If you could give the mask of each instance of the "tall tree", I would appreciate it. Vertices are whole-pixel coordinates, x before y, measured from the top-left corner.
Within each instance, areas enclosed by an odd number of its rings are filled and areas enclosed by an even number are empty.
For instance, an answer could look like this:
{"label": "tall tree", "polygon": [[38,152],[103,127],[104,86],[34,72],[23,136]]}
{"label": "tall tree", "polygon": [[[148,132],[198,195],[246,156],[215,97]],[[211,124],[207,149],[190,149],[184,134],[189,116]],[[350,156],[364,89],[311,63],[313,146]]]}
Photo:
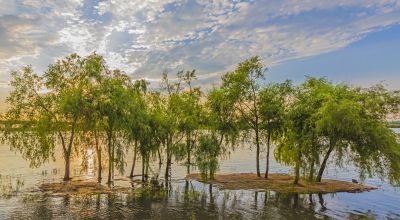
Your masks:
{"label": "tall tree", "polygon": [[288,100],[292,90],[291,81],[287,81],[280,84],[269,84],[260,91],[259,106],[260,115],[262,119],[261,129],[265,132],[267,148],[265,178],[268,178],[269,172],[270,146],[271,142],[277,140],[279,136],[283,134],[284,129],[284,125],[285,113],[287,109],[287,100]]}
{"label": "tall tree", "polygon": [[182,110],[182,116],[179,127],[182,132],[185,136],[186,143],[183,152],[186,152],[187,166],[187,173],[190,173],[191,158],[191,154],[195,147],[199,133],[200,128],[202,121],[202,116],[201,118],[202,110],[202,106],[200,100],[202,94],[199,87],[193,87],[193,82],[196,78],[196,74],[195,70],[183,72],[185,71],[178,72],[178,77],[186,86],[181,94],[182,104],[181,106]]}
{"label": "tall tree", "polygon": [[155,103],[155,107],[158,112],[159,133],[160,141],[165,147],[166,161],[165,180],[168,181],[171,171],[172,157],[174,153],[179,147],[180,143],[183,138],[182,132],[180,132],[179,128],[182,112],[182,100],[180,94],[181,88],[180,81],[176,82],[171,82],[168,77],[168,76],[165,72],[162,77],[161,88],[165,91],[165,96],[161,97],[159,96],[158,100]]}
{"label": "tall tree", "polygon": [[[387,92],[375,89],[369,90],[354,88],[344,85],[335,85],[323,79],[308,78],[306,82],[302,84],[296,93],[288,116],[287,131],[279,145],[276,154],[278,160],[295,166],[295,183],[299,182],[300,168],[310,171],[309,179],[320,182],[329,160],[334,156],[336,165],[342,165],[346,161],[353,162],[360,170],[360,177],[365,179],[365,176],[374,174],[383,177],[388,177],[393,182],[399,182],[399,174],[398,170],[400,157],[398,144],[394,132],[386,127],[384,119],[389,110],[394,109],[396,99]],[[320,165],[315,180],[313,177],[314,165]]]}
{"label": "tall tree", "polygon": [[101,127],[104,131],[107,144],[108,164],[108,178],[107,182],[109,186],[113,183],[114,172],[115,164],[121,173],[123,172],[124,166],[125,146],[122,142],[126,140],[122,138],[123,134],[122,130],[126,127],[127,119],[127,112],[125,108],[129,105],[130,97],[127,89],[130,84],[129,78],[123,73],[117,70],[109,71],[108,76],[102,79],[100,88],[99,101],[98,99],[99,116],[101,119]]}
{"label": "tall tree", "polygon": [[260,146],[262,142],[260,132],[262,121],[258,105],[259,101],[260,81],[264,79],[264,68],[258,56],[249,59],[239,64],[234,72],[229,72],[222,77],[223,82],[221,87],[228,93],[230,99],[234,100],[234,104],[233,106],[240,116],[246,125],[254,134],[254,142],[256,146],[256,166],[257,176],[261,177],[260,168]]}
{"label": "tall tree", "polygon": [[[87,88],[90,78],[86,73],[86,67],[85,63],[90,62],[91,56],[84,59],[75,54],[73,54],[63,59],[59,60],[54,64],[50,65],[42,76],[35,74],[30,66],[23,68],[21,72],[12,72],[13,79],[11,83],[14,89],[7,99],[10,107],[6,115],[6,121],[19,122],[18,128],[19,132],[12,132],[12,129],[5,132],[7,138],[10,142],[13,148],[19,150],[28,159],[32,161],[31,165],[37,166],[52,155],[58,140],[61,144],[63,154],[65,162],[65,171],[64,180],[70,180],[70,161],[74,143],[76,140],[76,133],[80,131],[79,127],[82,117],[81,106],[85,105],[87,92]],[[29,133],[26,137],[19,135]]]}

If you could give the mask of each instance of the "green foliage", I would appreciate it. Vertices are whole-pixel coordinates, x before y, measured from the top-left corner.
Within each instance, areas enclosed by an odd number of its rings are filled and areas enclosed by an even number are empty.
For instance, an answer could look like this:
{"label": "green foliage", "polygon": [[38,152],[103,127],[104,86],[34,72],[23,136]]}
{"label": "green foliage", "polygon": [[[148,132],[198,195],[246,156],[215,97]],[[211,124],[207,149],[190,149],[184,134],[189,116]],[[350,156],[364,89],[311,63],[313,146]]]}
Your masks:
{"label": "green foliage", "polygon": [[264,68],[259,57],[253,57],[239,64],[235,70],[222,76],[222,85],[206,93],[196,86],[196,71],[178,71],[176,79],[169,79],[168,74],[164,73],[160,83],[161,90],[152,91],[145,80],[133,80],[121,71],[108,69],[102,57],[95,54],[83,58],[73,54],[51,65],[42,75],[35,74],[30,66],[11,73],[13,90],[7,99],[9,109],[3,118],[2,141],[9,143],[12,149],[21,152],[22,156],[30,161],[31,166],[38,166],[54,158],[55,147],[62,146],[66,167],[65,181],[69,179],[69,162],[71,155],[81,153],[85,157],[87,148],[95,148],[98,156],[100,183],[101,179],[102,150],[106,152],[108,164],[108,183],[112,184],[115,168],[122,173],[125,166],[125,153],[131,149],[141,157],[143,165],[143,181],[149,174],[149,165],[153,158],[164,152],[166,157],[165,179],[170,178],[172,160],[185,161],[189,167],[193,158],[204,180],[213,179],[218,168],[218,160],[235,148],[238,140],[252,141],[256,147],[257,172],[260,176],[259,164],[261,147],[265,143],[267,151],[266,178],[268,174],[270,145],[275,144],[274,155],[278,161],[294,167],[296,181],[302,172],[311,181],[320,181],[327,163],[333,161],[337,167],[352,161],[359,169],[361,178],[373,175],[389,179],[394,185],[400,181],[400,147],[395,133],[386,126],[386,115],[399,113],[400,99],[399,92],[386,90],[383,86],[379,85],[366,89],[341,84],[335,85],[325,79],[309,78],[302,84],[294,88],[290,82],[263,84]]}
{"label": "green foliage", "polygon": [[198,148],[196,150],[196,160],[197,166],[201,174],[203,180],[206,181],[214,179],[215,174],[218,168],[218,156],[220,155],[221,151],[221,150],[218,138],[214,135],[212,134],[210,135],[201,135],[199,138]]}
{"label": "green foliage", "polygon": [[320,181],[328,160],[334,158],[336,166],[342,166],[347,162],[352,162],[359,168],[361,179],[367,176],[376,175],[382,177],[388,177],[392,183],[399,183],[398,168],[400,155],[398,151],[399,147],[394,132],[385,126],[384,117],[395,108],[393,102],[381,100],[394,100],[386,90],[365,90],[344,85],[335,85],[323,79],[310,78],[296,90],[293,102],[287,117],[287,130],[278,147],[276,154],[278,161],[295,166],[295,175],[299,176],[299,169],[309,170],[310,174],[309,179],[313,181],[314,165],[320,165],[316,180]]}

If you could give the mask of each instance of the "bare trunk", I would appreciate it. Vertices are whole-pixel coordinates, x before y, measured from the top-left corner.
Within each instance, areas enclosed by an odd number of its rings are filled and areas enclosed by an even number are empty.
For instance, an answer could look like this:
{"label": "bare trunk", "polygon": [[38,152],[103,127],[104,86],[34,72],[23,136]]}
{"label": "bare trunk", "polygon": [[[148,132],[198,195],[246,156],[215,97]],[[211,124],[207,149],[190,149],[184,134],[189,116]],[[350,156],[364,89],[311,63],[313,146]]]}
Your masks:
{"label": "bare trunk", "polygon": [[132,178],[134,174],[135,162],[136,164],[137,149],[138,144],[137,140],[135,140],[134,153],[133,161],[131,170],[130,174],[130,178]]}
{"label": "bare trunk", "polygon": [[190,157],[191,145],[190,140],[191,142],[190,137],[190,132],[188,132],[186,136],[186,143],[187,159],[187,174],[190,174]]}
{"label": "bare trunk", "polygon": [[147,182],[148,181],[149,173],[149,156],[146,157],[145,170],[145,181]]}
{"label": "bare trunk", "polygon": [[97,150],[98,159],[99,163],[98,161],[98,177],[97,179],[98,183],[101,183],[102,177],[102,166],[101,162],[102,164],[101,160],[102,162],[101,154],[101,150],[99,150],[98,152]]}
{"label": "bare trunk", "polygon": [[145,180],[145,159],[143,154],[142,156],[142,182],[146,181]]}
{"label": "bare trunk", "polygon": [[171,159],[168,155],[166,166],[165,175],[165,179],[168,180],[170,175],[169,176],[171,164]]}
{"label": "bare trunk", "polygon": [[95,142],[96,152],[98,159],[98,175],[97,179],[98,183],[101,183],[102,177],[102,160],[101,149],[99,145],[98,139],[97,132],[95,132]]}
{"label": "bare trunk", "polygon": [[109,131],[107,135],[108,145],[109,164],[108,168],[108,179],[107,184],[110,186],[112,184],[113,178],[113,163],[114,163],[112,142],[112,132]]}
{"label": "bare trunk", "polygon": [[71,179],[70,176],[70,153],[67,152],[65,156],[65,172],[64,179],[62,180],[66,181],[69,181]]}
{"label": "bare trunk", "polygon": [[295,173],[294,182],[292,183],[297,184],[298,184],[300,175],[300,171],[301,155],[301,151],[302,150],[298,149],[295,168]]}
{"label": "bare trunk", "polygon": [[269,173],[269,163],[270,147],[270,141],[271,135],[270,131],[268,131],[267,144],[267,150],[266,163],[266,167],[265,178],[268,179]]}
{"label": "bare trunk", "polygon": [[257,147],[256,152],[256,165],[257,177],[261,177],[260,170],[259,162],[260,156],[260,149],[259,136],[259,132],[257,124],[256,126],[255,132],[256,134],[256,149]]}
{"label": "bare trunk", "polygon": [[165,175],[165,179],[167,182],[169,178],[169,174],[171,163],[170,147],[170,145],[171,141],[169,140],[167,140],[166,149],[167,158],[166,165]]}
{"label": "bare trunk", "polygon": [[313,181],[314,179],[314,164],[315,164],[314,160],[312,160],[310,169],[309,178],[308,176],[309,181]]}
{"label": "bare trunk", "polygon": [[333,145],[331,141],[330,146],[325,156],[324,157],[323,161],[321,165],[316,178],[316,182],[321,182],[323,173],[326,167],[327,161],[328,160],[330,155],[334,148],[334,143]]}
{"label": "bare trunk", "polygon": [[162,163],[162,160],[160,150],[159,148],[158,151],[159,165],[163,164]]}

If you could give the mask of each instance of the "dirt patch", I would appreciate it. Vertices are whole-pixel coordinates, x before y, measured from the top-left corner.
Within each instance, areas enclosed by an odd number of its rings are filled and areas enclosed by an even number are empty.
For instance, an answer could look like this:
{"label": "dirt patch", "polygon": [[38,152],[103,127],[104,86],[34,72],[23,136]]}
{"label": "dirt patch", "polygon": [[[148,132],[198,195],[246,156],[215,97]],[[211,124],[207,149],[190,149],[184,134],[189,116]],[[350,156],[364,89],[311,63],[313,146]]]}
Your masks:
{"label": "dirt patch", "polygon": [[126,187],[113,187],[111,188],[107,186],[102,185],[94,181],[72,180],[67,182],[45,183],[38,187],[43,192],[55,195],[72,194],[90,194],[107,193],[124,192],[128,192],[132,190],[132,188]]}
{"label": "dirt patch", "polygon": [[[257,177],[257,175],[253,173],[239,173],[237,174],[226,174],[216,175],[215,179],[207,182],[210,183],[215,184],[221,188],[234,190],[245,189],[266,189],[278,192],[309,193],[324,193],[347,192],[362,192],[377,189],[376,187],[368,186],[344,181],[328,179],[323,179],[320,183],[308,182],[303,179],[301,179],[297,185],[293,185],[293,177],[289,175],[276,173],[270,174],[268,179],[261,177]],[[185,178],[201,181],[201,177],[200,174],[190,174]]]}

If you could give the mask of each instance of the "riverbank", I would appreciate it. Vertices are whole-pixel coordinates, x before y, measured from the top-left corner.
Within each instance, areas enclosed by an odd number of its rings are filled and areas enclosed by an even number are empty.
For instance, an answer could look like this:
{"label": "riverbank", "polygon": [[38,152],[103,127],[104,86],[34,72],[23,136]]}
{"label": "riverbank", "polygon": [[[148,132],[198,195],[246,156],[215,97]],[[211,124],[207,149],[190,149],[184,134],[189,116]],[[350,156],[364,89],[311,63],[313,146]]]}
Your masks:
{"label": "riverbank", "polygon": [[[308,182],[301,178],[298,185],[293,185],[293,177],[287,174],[273,173],[270,174],[268,179],[261,177],[257,177],[257,175],[253,173],[240,173],[236,174],[224,174],[216,175],[214,180],[207,181],[209,183],[214,184],[224,189],[236,190],[245,189],[250,189],[271,190],[276,192],[289,193],[325,193],[348,192],[362,192],[377,189],[376,187],[353,183],[344,181],[328,179],[323,179],[320,183]],[[187,175],[185,178],[200,181],[202,181],[200,174],[196,173]]]}

